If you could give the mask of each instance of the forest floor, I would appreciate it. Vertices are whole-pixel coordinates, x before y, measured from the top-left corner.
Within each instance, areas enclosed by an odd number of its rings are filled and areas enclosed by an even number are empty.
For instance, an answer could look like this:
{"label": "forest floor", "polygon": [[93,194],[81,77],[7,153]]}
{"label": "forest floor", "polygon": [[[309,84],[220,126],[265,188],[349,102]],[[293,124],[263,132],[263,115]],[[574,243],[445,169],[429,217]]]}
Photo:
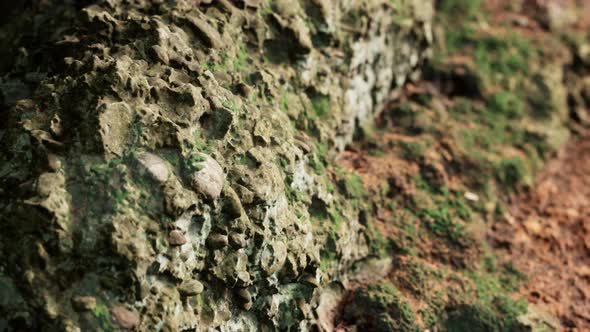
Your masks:
{"label": "forest floor", "polygon": [[590,331],[590,135],[586,135],[568,145],[556,159],[548,163],[537,179],[535,186],[515,199],[505,217],[505,222],[495,224],[489,235],[490,241],[497,250],[501,260],[513,262],[518,269],[529,277],[521,292],[532,303],[559,317],[564,327],[569,328],[577,327],[581,331]]}

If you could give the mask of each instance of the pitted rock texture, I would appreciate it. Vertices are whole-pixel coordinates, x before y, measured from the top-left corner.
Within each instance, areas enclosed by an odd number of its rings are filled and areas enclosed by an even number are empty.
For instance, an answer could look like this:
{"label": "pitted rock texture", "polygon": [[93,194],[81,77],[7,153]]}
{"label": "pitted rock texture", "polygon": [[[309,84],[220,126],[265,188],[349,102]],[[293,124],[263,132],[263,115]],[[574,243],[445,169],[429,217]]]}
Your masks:
{"label": "pitted rock texture", "polygon": [[[348,267],[371,253],[365,228],[360,221],[356,191],[352,187],[334,188],[317,156],[343,148],[350,141],[356,129],[379,112],[391,89],[401,85],[427,55],[432,9],[431,2],[374,0],[344,1],[210,1],[109,0],[103,1],[37,1],[31,19],[6,23],[6,30],[19,38],[0,38],[15,54],[5,55],[13,66],[4,68],[0,82],[3,109],[0,135],[5,146],[0,153],[1,264],[0,326],[29,330],[115,330],[119,327],[144,331],[220,330],[229,331],[279,330],[307,330],[317,325],[315,313],[323,287],[345,277]],[[338,210],[322,221],[311,220],[319,205],[321,217]]]}

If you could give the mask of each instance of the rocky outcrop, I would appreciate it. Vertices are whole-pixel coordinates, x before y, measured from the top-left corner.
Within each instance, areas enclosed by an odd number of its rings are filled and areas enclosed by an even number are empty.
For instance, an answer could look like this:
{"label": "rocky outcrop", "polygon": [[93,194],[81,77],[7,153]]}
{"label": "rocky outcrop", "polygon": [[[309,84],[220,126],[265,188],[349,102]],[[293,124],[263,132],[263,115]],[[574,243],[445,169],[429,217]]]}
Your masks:
{"label": "rocky outcrop", "polygon": [[401,86],[427,55],[432,9],[431,2],[374,0],[344,1],[305,0],[241,1],[136,1],[108,0],[81,3],[46,1],[31,16],[7,23],[3,31],[23,38],[0,38],[1,43],[18,42],[0,81],[3,110],[0,133],[4,146],[0,154],[1,261],[0,266],[0,325],[23,330],[105,330],[122,329],[180,331],[216,328],[228,331],[308,329],[317,324],[315,312],[323,289],[332,282],[345,279],[350,265],[372,253],[355,203],[358,197],[353,181],[345,181],[336,189],[325,171],[325,154],[345,147],[357,128],[380,112],[391,90]]}

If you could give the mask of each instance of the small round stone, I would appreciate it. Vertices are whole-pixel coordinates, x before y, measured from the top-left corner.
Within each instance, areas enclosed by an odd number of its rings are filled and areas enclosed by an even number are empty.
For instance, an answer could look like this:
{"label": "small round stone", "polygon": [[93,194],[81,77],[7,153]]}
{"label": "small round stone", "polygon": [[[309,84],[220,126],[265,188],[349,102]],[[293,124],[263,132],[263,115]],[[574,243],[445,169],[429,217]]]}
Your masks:
{"label": "small round stone", "polygon": [[202,161],[195,162],[195,166],[197,166],[201,169],[191,174],[191,186],[197,191],[212,199],[218,198],[221,194],[223,188],[223,184],[225,180],[225,175],[222,168],[216,160],[204,154],[198,154],[197,157],[202,159]]}
{"label": "small round stone", "polygon": [[170,172],[167,165],[165,161],[156,155],[146,152],[139,155],[137,159],[139,163],[152,178],[161,183],[165,182],[170,176]]}
{"label": "small round stone", "polygon": [[184,282],[179,286],[179,290],[181,294],[188,296],[194,296],[199,294],[203,292],[204,288],[203,284],[197,280],[189,280],[185,282]]}
{"label": "small round stone", "polygon": [[127,329],[133,329],[140,324],[140,318],[138,313],[133,311],[129,310],[123,306],[116,306],[111,309],[111,313],[114,319],[122,328]]}
{"label": "small round stone", "polygon": [[242,302],[247,303],[252,301],[252,298],[250,293],[247,288],[243,288],[238,291],[238,295],[240,298]]}
{"label": "small round stone", "polygon": [[180,246],[184,245],[187,241],[185,237],[181,231],[177,230],[173,230],[169,233],[168,240],[169,244],[173,246]]}

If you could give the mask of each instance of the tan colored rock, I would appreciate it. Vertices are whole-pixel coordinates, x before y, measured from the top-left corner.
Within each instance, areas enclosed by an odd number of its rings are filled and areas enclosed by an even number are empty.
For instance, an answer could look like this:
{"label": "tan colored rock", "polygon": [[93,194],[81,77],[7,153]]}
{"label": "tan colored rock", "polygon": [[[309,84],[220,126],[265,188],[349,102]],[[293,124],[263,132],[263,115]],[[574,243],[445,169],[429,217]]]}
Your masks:
{"label": "tan colored rock", "polygon": [[189,280],[182,283],[178,288],[180,293],[187,296],[192,296],[197,295],[203,292],[204,288],[203,284],[200,281],[192,279],[194,280]]}
{"label": "tan colored rock", "polygon": [[72,304],[77,311],[90,311],[95,309],[96,307],[97,302],[95,297],[89,296],[76,296],[72,298]]}
{"label": "tan colored rock", "polygon": [[151,153],[146,152],[139,155],[137,159],[139,163],[146,172],[153,178],[157,181],[161,183],[165,182],[169,178],[170,174],[167,164],[163,159]]}
{"label": "tan colored rock", "polygon": [[181,231],[177,230],[172,230],[169,234],[168,239],[168,243],[173,246],[180,246],[184,245],[187,241],[184,235]]}
{"label": "tan colored rock", "polygon": [[191,185],[196,191],[212,199],[218,198],[221,194],[225,178],[223,170],[217,161],[209,156],[202,154],[201,155],[204,160],[195,164],[201,169],[193,173],[191,177]]}
{"label": "tan colored rock", "polygon": [[123,306],[116,306],[111,309],[111,313],[113,318],[117,324],[119,324],[122,328],[127,329],[133,329],[140,325],[140,317],[138,313],[130,310]]}

